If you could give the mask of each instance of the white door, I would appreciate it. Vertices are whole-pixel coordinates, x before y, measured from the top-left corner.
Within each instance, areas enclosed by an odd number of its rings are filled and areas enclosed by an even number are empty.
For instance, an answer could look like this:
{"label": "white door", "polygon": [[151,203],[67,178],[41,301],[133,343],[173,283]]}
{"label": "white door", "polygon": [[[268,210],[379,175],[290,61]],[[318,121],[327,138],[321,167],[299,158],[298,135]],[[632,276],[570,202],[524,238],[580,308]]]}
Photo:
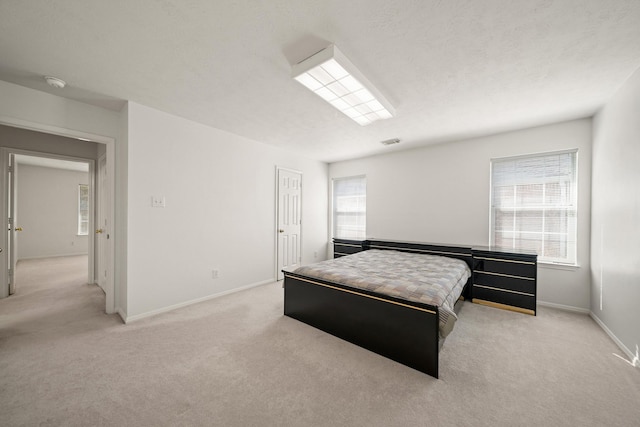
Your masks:
{"label": "white door", "polygon": [[301,197],[302,173],[282,168],[277,168],[277,175],[278,184],[277,193],[277,201],[278,205],[277,214],[277,280],[281,280],[284,276],[282,270],[292,270],[298,267],[301,262]]}
{"label": "white door", "polygon": [[8,269],[9,295],[14,294],[16,290],[15,283],[15,276],[17,261],[17,233],[23,230],[18,226],[17,219],[17,170],[17,165],[14,154],[9,154],[8,177],[8,245]]}
{"label": "white door", "polygon": [[97,191],[96,228],[95,232],[96,236],[95,242],[96,246],[96,256],[95,281],[106,294],[107,272],[107,264],[106,260],[107,250],[107,232],[108,228],[107,219],[107,177],[106,154],[98,160],[97,179]]}

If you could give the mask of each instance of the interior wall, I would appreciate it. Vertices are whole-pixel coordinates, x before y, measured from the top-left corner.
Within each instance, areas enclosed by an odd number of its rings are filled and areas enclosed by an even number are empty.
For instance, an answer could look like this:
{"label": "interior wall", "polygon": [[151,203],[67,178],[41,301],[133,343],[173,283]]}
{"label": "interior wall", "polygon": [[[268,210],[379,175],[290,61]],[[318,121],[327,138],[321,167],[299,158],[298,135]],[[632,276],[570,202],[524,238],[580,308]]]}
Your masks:
{"label": "interior wall", "polygon": [[594,119],[591,270],[592,277],[591,300],[591,311],[630,353],[638,357],[638,347],[640,343],[640,311],[637,306],[640,296],[640,192],[638,188],[640,181],[640,72],[639,69],[618,91]]}
{"label": "interior wall", "polygon": [[[114,221],[115,308],[125,319],[272,279],[275,273],[275,165],[301,170],[303,174],[303,263],[324,259],[327,249],[327,165],[300,157],[268,146],[140,106],[127,104],[119,113],[0,81],[0,122],[18,124],[28,128],[65,129],[109,137],[115,139],[114,202],[116,215]],[[150,206],[151,191],[157,188],[166,194],[168,215],[146,211]],[[235,174],[245,174],[238,182],[240,194],[228,186]],[[242,214],[232,214],[226,202],[245,209]],[[213,267],[220,271],[219,280],[210,279]],[[196,209],[171,209],[184,203]],[[148,225],[157,223],[160,217],[159,229],[148,230]],[[195,232],[201,224],[212,233]],[[164,245],[152,247],[157,238]],[[179,236],[191,229],[186,240]],[[135,228],[126,222],[136,218]],[[130,176],[136,177],[133,186],[128,181]],[[211,198],[200,201],[201,193]],[[196,226],[190,228],[191,220],[196,220]],[[59,154],[78,155],[73,151]],[[195,257],[185,262],[191,252]],[[262,191],[270,192],[268,198]]]}
{"label": "interior wall", "polygon": [[115,148],[116,165],[115,170],[115,196],[118,201],[118,207],[115,213],[113,232],[116,241],[118,245],[114,255],[115,259],[114,270],[116,287],[114,296],[116,308],[122,318],[126,320],[128,308],[127,300],[128,292],[127,269],[127,264],[128,241],[127,237],[128,229],[127,225],[128,213],[128,124],[129,106],[127,102],[123,108],[119,120],[120,127],[118,143]]}
{"label": "interior wall", "polygon": [[[325,258],[327,238],[327,164],[307,159],[269,146],[130,102],[128,106],[128,250],[127,270],[128,290],[127,318],[134,318],[250,285],[268,282],[275,279],[276,205],[276,165],[299,170],[303,173],[302,201],[303,264]],[[151,206],[152,196],[164,197],[166,208],[155,208]],[[217,279],[212,278],[212,269],[220,271]]]}
{"label": "interior wall", "polygon": [[490,159],[495,158],[571,149],[578,149],[579,166],[578,175],[578,268],[562,268],[540,264],[538,271],[538,301],[589,311],[590,302],[590,276],[589,271],[591,150],[592,126],[591,119],[577,120],[467,140],[402,151],[355,160],[333,163],[329,168],[330,178],[360,175],[367,176],[367,237],[467,245],[489,245]]}
{"label": "interior wall", "polygon": [[36,123],[41,125],[90,133],[114,138],[118,137],[119,113],[28,88],[6,82],[0,80],[0,122],[4,119],[13,119],[23,122],[28,127],[30,123]]}
{"label": "interior wall", "polygon": [[17,226],[23,227],[23,231],[17,233],[18,239],[18,260],[23,259],[59,256],[88,254],[88,235],[78,236],[78,185],[83,184],[89,184],[89,176],[87,172],[75,171],[19,164],[17,170],[17,200]]}
{"label": "interior wall", "polygon": [[5,147],[21,149],[42,153],[62,155],[96,160],[98,157],[98,146],[102,144],[77,140],[69,138],[10,126],[0,125],[0,146]]}

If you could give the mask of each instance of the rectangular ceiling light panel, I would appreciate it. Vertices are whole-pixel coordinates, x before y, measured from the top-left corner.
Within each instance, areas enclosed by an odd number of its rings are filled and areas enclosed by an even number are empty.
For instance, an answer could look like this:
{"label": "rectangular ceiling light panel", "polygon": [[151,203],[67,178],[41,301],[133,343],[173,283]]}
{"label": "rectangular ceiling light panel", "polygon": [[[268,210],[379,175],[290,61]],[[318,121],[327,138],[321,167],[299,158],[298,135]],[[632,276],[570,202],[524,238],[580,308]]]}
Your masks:
{"label": "rectangular ceiling light panel", "polygon": [[391,105],[380,93],[335,46],[332,45],[293,66],[292,76],[299,82],[362,126],[370,124],[374,121],[393,117],[395,111]]}

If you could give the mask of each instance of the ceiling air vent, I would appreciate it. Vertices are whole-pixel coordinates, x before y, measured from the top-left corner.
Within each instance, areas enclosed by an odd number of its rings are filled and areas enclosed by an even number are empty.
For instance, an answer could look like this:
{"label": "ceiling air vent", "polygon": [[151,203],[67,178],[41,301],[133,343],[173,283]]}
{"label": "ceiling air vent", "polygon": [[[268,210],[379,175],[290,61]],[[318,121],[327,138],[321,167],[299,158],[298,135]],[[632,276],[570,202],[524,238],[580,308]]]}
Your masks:
{"label": "ceiling air vent", "polygon": [[381,141],[382,144],[387,146],[390,145],[396,144],[400,142],[400,140],[396,138],[392,139],[386,140],[385,141]]}

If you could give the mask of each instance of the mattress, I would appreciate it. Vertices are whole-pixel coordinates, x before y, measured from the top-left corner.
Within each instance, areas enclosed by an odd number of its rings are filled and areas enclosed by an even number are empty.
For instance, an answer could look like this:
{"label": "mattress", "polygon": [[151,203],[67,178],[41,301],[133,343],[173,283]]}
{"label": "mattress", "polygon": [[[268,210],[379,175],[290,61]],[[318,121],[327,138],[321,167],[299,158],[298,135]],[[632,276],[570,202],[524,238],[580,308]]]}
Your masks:
{"label": "mattress", "polygon": [[454,306],[471,274],[470,268],[464,261],[448,257],[401,252],[392,250],[380,250],[372,249],[354,254],[301,267],[295,270],[294,273],[313,278],[325,280],[354,288],[372,291],[376,293],[414,302],[430,304],[439,307],[439,329],[441,337],[446,337],[454,327],[457,317],[454,311]]}

